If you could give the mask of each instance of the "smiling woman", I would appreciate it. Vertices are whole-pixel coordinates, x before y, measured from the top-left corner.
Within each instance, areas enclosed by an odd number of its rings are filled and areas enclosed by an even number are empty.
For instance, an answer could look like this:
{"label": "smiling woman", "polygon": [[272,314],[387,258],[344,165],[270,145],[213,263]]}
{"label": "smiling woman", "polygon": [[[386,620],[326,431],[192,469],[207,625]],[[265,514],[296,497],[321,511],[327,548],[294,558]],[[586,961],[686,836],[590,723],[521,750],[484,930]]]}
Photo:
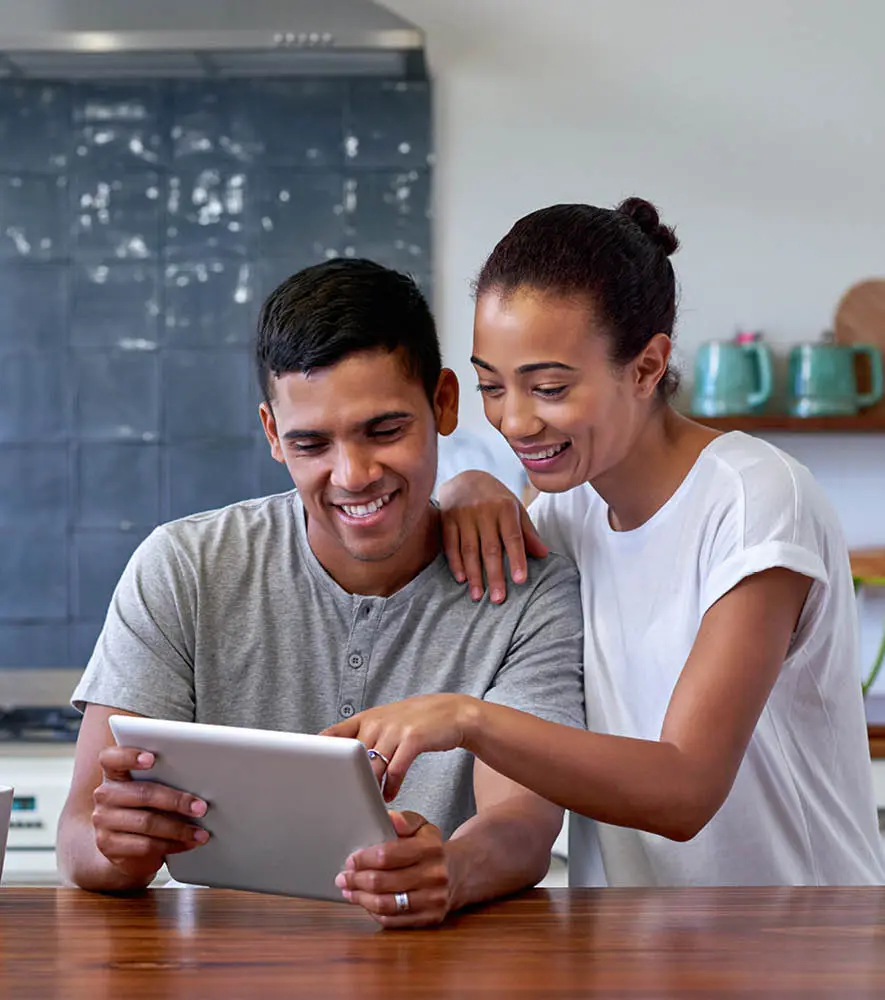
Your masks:
{"label": "smiling woman", "polygon": [[[875,813],[863,708],[856,668],[856,614],[845,544],[835,514],[807,469],[770,445],[740,433],[718,434],[677,414],[669,404],[676,383],[669,366],[675,312],[674,235],[648,202],[633,198],[613,210],[586,205],[554,205],[520,219],[494,249],[478,277],[473,356],[486,416],[515,452],[540,496],[531,510],[544,542],[577,562],[581,575],[587,732],[571,730],[458,695],[438,695],[374,709],[334,728],[340,735],[357,735],[390,756],[386,790],[392,795],[418,753],[464,747],[497,771],[578,814],[570,823],[570,872],[572,883],[645,884],[882,883],[885,870]],[[493,600],[504,600],[503,552],[516,582],[526,567],[523,540],[540,545],[515,497],[485,473],[464,473],[440,491],[447,551],[454,573],[482,595],[485,573]]]}

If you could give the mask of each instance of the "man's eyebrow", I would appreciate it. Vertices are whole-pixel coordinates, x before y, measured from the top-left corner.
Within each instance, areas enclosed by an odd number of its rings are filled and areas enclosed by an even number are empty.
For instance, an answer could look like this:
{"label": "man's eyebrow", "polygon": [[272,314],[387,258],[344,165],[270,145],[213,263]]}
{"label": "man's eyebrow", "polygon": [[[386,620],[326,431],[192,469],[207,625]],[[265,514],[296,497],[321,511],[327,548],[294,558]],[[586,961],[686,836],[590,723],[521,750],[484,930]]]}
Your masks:
{"label": "man's eyebrow", "polygon": [[[360,429],[370,430],[380,424],[397,420],[412,419],[415,415],[408,411],[388,411],[372,417],[358,425]],[[306,439],[311,440],[326,440],[333,436],[331,431],[319,429],[302,429],[294,428],[285,432],[282,436],[284,440]]]}

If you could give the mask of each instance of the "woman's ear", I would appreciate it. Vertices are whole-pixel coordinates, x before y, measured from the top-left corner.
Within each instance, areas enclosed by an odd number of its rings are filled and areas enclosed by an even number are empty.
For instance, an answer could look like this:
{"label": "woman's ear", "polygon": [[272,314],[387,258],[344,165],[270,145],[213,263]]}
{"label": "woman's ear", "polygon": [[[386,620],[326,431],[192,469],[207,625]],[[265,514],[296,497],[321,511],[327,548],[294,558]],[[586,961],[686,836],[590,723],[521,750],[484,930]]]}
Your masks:
{"label": "woman's ear", "polygon": [[666,373],[672,350],[672,341],[666,334],[655,334],[643,350],[634,360],[635,383],[639,395],[644,398],[651,397],[655,392],[658,384]]}
{"label": "woman's ear", "polygon": [[443,368],[440,374],[434,396],[434,413],[437,430],[440,435],[448,436],[457,428],[460,391],[457,377],[451,369]]}

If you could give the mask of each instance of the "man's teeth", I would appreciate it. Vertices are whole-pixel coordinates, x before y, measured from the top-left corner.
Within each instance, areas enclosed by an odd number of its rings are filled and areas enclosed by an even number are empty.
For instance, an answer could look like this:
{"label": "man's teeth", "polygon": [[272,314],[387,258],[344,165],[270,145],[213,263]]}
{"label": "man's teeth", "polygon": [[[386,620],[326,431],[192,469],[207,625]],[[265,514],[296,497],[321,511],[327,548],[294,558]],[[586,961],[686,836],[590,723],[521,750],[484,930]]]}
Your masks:
{"label": "man's teeth", "polygon": [[350,505],[342,504],[341,507],[349,516],[358,517],[364,517],[374,513],[379,510],[390,501],[390,495],[385,495],[380,498],[373,501],[367,504],[355,505]]}
{"label": "man's teeth", "polygon": [[567,443],[565,443],[548,448],[542,451],[521,454],[524,459],[533,461],[545,459],[552,457],[560,452],[565,448]]}

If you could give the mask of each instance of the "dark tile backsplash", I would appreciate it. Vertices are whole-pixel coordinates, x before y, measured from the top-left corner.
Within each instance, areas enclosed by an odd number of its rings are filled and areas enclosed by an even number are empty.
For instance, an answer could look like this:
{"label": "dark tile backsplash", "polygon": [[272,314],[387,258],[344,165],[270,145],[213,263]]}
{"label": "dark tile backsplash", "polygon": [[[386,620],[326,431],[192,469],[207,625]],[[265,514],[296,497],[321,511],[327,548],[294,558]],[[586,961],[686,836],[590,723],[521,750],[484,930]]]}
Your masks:
{"label": "dark tile backsplash", "polygon": [[0,81],[0,667],[84,666],[95,641],[115,583],[137,544],[162,520],[289,488],[288,473],[270,459],[257,416],[258,397],[249,349],[260,302],[282,279],[301,267],[335,256],[369,256],[413,274],[430,295],[430,184],[432,165],[429,85],[419,80],[301,80],[57,83]]}

